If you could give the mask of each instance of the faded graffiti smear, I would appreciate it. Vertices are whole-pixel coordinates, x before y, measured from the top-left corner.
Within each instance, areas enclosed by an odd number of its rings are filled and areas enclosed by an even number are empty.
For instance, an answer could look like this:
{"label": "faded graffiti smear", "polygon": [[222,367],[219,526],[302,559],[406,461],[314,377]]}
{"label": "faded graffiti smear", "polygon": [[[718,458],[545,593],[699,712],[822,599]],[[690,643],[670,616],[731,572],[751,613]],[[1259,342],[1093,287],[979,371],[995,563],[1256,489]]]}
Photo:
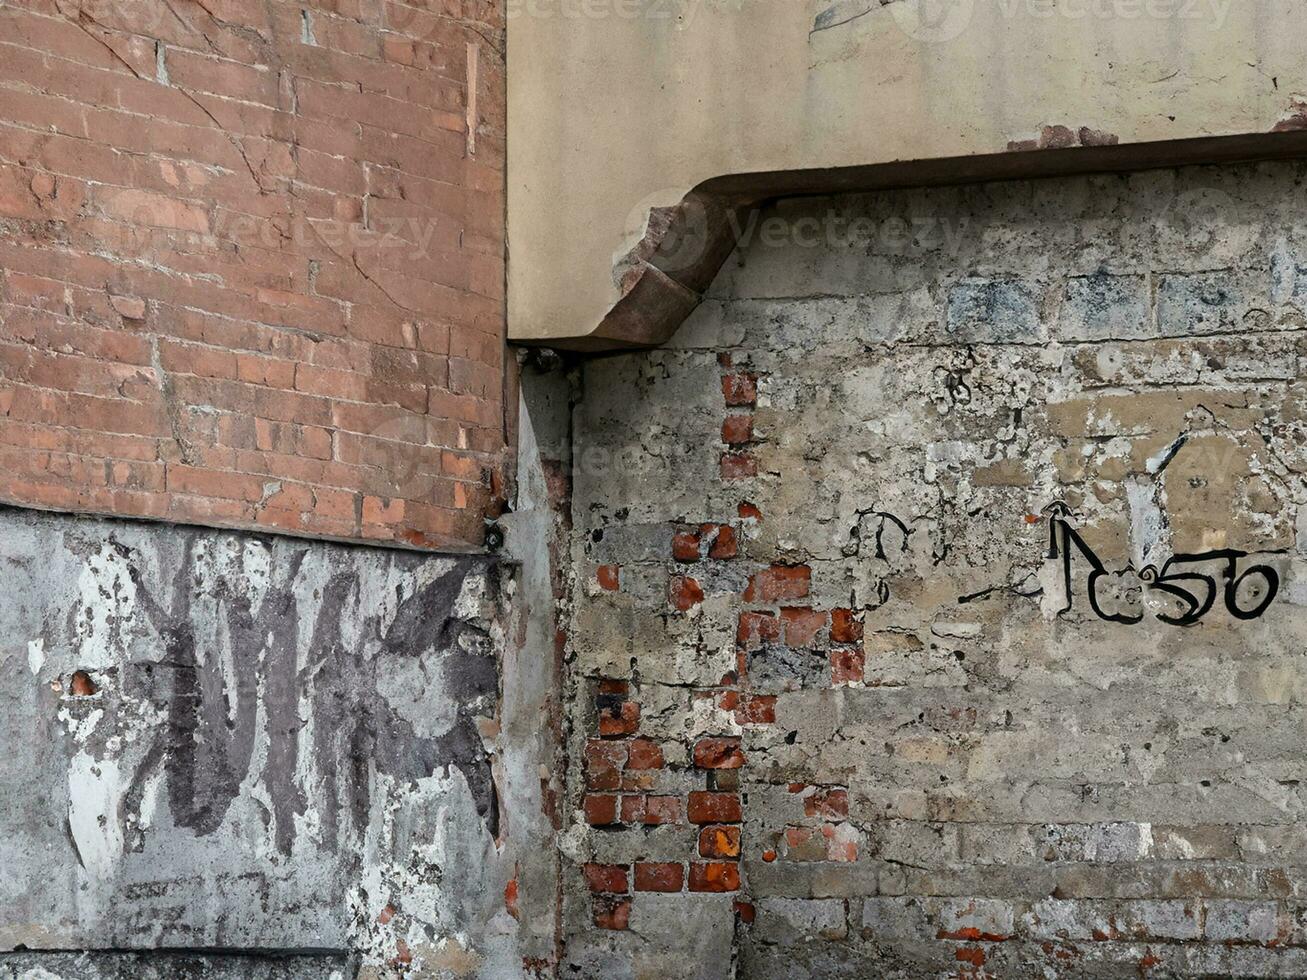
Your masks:
{"label": "faded graffiti smear", "polygon": [[[499,660],[498,569],[485,559],[440,557],[167,526],[62,518],[0,510],[0,571],[11,599],[0,611],[5,665],[28,682],[0,710],[16,758],[0,764],[0,784],[15,800],[0,817],[24,829],[2,847],[15,881],[0,893],[0,937],[17,946],[25,929],[75,945],[93,933],[96,946],[174,944],[342,948],[371,925],[399,888],[424,889],[425,923],[433,938],[460,913],[459,889],[474,887],[475,869],[499,831],[495,790],[477,719],[496,715]],[[25,792],[36,778],[44,793]]]}

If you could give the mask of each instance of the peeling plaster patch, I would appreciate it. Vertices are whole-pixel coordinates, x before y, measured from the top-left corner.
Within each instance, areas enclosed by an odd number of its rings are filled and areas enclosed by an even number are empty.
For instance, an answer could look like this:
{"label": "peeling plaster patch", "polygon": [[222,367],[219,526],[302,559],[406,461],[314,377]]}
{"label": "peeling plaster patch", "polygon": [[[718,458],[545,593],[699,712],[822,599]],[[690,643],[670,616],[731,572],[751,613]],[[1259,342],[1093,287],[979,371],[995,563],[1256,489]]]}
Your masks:
{"label": "peeling plaster patch", "polygon": [[1157,499],[1159,488],[1151,479],[1133,478],[1125,486],[1130,509],[1131,520],[1130,541],[1134,568],[1141,569],[1158,561],[1158,555],[1166,551],[1168,540],[1168,527],[1162,508]]}
{"label": "peeling plaster patch", "polygon": [[123,839],[118,813],[123,793],[123,788],[117,763],[112,760],[98,760],[83,751],[76,754],[70,762],[68,774],[69,803],[68,816],[70,830],[80,862],[94,881],[107,885],[123,852]]}
{"label": "peeling plaster patch", "polygon": [[[498,814],[488,752],[476,720],[497,715],[502,631],[498,572],[486,558],[424,555],[165,525],[78,519],[21,511],[0,511],[0,533],[15,600],[0,606],[0,633],[25,639],[0,652],[11,670],[37,670],[62,679],[56,726],[47,737],[17,741],[18,761],[0,769],[0,790],[19,801],[11,812],[21,828],[7,856],[11,874],[26,885],[32,929],[44,930],[42,944],[82,947],[202,945],[347,948],[356,925],[352,910],[426,893],[398,915],[396,929],[361,932],[356,949],[377,965],[393,940],[415,927],[431,949],[452,936],[477,953],[486,941],[512,948],[513,938],[487,925],[500,906],[479,896],[503,894],[496,839]],[[0,718],[8,733],[38,731],[51,705],[46,687],[25,684]],[[87,669],[98,688],[94,696],[70,696],[68,678]],[[410,678],[403,704],[383,693],[393,674]],[[392,833],[369,840],[371,825],[389,819]],[[30,792],[34,779],[51,788],[44,795]]]}
{"label": "peeling plaster patch", "polygon": [[112,663],[116,651],[136,626],[137,603],[135,586],[128,572],[124,557],[113,541],[106,541],[96,553],[88,556],[77,578],[78,595],[74,625],[77,635],[79,665],[85,668],[104,668]]}
{"label": "peeling plaster patch", "polygon": [[1076,146],[1089,147],[1119,145],[1119,137],[1115,134],[1087,126],[1081,126],[1074,130],[1067,126],[1058,124],[1042,125],[1036,137],[1009,140],[1005,149],[1011,152],[1021,152],[1034,150],[1071,148]]}

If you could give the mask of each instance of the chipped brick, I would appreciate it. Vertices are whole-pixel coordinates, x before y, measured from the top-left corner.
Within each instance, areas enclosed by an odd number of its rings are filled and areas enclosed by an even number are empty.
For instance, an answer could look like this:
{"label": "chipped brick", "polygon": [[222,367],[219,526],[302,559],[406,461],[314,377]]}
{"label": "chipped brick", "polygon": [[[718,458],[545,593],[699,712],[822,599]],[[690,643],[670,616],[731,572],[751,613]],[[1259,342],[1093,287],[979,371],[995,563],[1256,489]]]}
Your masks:
{"label": "chipped brick", "polygon": [[692,862],[690,868],[689,890],[693,892],[727,892],[739,890],[740,885],[739,867],[737,863],[720,862]]}
{"label": "chipped brick", "polygon": [[741,833],[739,826],[712,825],[701,828],[698,841],[698,853],[703,857],[726,859],[736,858],[740,855]]}
{"label": "chipped brick", "polygon": [[745,758],[741,748],[741,741],[739,737],[712,737],[699,739],[695,744],[693,754],[695,767],[707,769],[729,769],[738,768],[744,764]]}

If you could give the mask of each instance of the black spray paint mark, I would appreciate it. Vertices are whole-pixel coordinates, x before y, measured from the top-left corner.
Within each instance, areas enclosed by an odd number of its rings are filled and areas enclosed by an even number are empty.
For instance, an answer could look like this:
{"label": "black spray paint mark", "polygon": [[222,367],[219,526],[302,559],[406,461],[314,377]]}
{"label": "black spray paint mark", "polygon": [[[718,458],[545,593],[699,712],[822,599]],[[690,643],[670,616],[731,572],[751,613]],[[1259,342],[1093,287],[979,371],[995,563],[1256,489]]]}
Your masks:
{"label": "black spray paint mark", "polygon": [[1073,575],[1073,549],[1088,563],[1090,570],[1084,584],[1090,608],[1096,616],[1106,621],[1132,625],[1142,622],[1143,613],[1105,610],[1100,601],[1099,586],[1106,576],[1134,573],[1142,584],[1140,588],[1162,592],[1185,607],[1178,615],[1158,611],[1156,618],[1171,625],[1194,626],[1213,608],[1220,590],[1226,609],[1234,618],[1245,621],[1259,618],[1273,602],[1279,590],[1279,574],[1273,567],[1262,564],[1253,565],[1238,574],[1239,562],[1250,556],[1245,552],[1228,549],[1172,556],[1159,571],[1152,563],[1136,573],[1130,563],[1121,572],[1111,573],[1066,519],[1072,511],[1060,500],[1044,510],[1051,520],[1048,558],[1061,561],[1066,603],[1058,612],[1059,616],[1071,610],[1074,604]]}

